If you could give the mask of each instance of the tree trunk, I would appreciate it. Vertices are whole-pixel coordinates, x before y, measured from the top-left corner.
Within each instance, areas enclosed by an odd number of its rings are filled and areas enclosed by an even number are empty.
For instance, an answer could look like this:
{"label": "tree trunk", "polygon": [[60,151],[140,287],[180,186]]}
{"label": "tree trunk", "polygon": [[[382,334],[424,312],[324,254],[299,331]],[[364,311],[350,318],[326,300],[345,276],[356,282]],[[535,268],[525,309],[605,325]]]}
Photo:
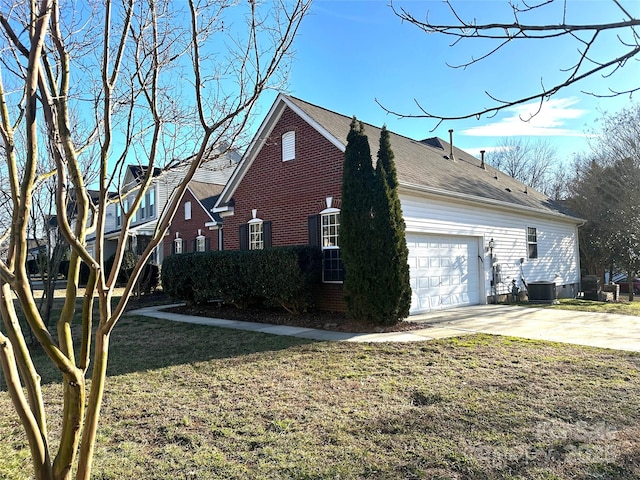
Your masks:
{"label": "tree trunk", "polygon": [[88,480],[90,479],[95,442],[101,405],[103,399],[107,365],[110,332],[103,332],[102,325],[95,334],[95,350],[94,357],[95,361],[92,378],[91,391],[86,411],[86,417],[80,450],[78,469],[76,475],[76,480]]}

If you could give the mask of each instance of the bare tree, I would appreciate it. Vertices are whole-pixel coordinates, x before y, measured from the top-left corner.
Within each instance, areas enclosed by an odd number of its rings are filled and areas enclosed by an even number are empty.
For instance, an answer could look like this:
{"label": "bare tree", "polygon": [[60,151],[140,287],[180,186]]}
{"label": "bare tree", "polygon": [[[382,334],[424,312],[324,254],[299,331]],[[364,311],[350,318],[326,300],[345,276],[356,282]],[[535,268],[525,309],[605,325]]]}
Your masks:
{"label": "bare tree", "polygon": [[551,193],[555,166],[557,162],[556,150],[547,140],[531,140],[519,137],[506,137],[500,142],[495,151],[488,153],[486,159],[489,164],[521,182],[535,189],[548,195]]}
{"label": "bare tree", "polygon": [[640,125],[640,104],[635,104],[614,114],[603,113],[600,127],[592,138],[592,156],[577,163],[575,178],[569,184],[570,191],[569,204],[578,214],[587,220],[587,224],[580,229],[581,251],[584,265],[594,273],[601,275],[608,266],[627,273],[629,281],[629,299],[633,300],[634,292],[632,278],[640,269]]}
{"label": "bare tree", "polygon": [[[121,317],[141,269],[166,232],[193,173],[210,155],[223,155],[239,138],[262,91],[282,85],[283,64],[289,57],[293,39],[309,6],[306,0],[269,2],[215,0],[106,2],[67,4],[54,0],[3,2],[0,8],[0,128],[6,165],[11,223],[6,234],[6,254],[0,263],[0,307],[5,333],[0,333],[0,361],[9,394],[26,432],[36,479],[54,479],[89,478],[104,388],[111,332]],[[54,331],[49,330],[38,310],[25,268],[27,249],[27,228],[36,186],[51,173],[56,175],[56,211],[58,227],[71,249],[65,301]],[[150,184],[155,167],[167,168],[187,152],[194,152],[186,175],[159,216],[158,226],[129,279],[122,297],[112,304],[115,283],[122,261],[131,222]],[[13,297],[43,350],[61,374],[63,403],[59,447],[52,453],[39,375],[32,361]],[[145,167],[136,198],[123,219],[112,272],[104,272],[104,248],[105,219],[108,202],[119,201],[108,193],[120,186],[125,164],[135,162]],[[92,203],[80,166],[91,149],[98,151],[98,201]],[[81,261],[91,268],[80,312],[75,311]],[[88,233],[96,232],[95,259],[85,248]],[[71,327],[75,315],[83,321],[80,338],[73,339]],[[93,356],[91,387],[87,389],[86,372]],[[42,168],[44,156],[56,166],[51,172]],[[71,198],[75,203],[75,220],[67,215]],[[98,312],[94,326],[94,301]]]}
{"label": "bare tree", "polygon": [[[463,69],[498,54],[506,47],[516,42],[552,41],[561,38],[568,38],[576,43],[576,57],[569,60],[567,65],[562,71],[562,77],[549,86],[541,79],[540,88],[533,92],[514,99],[503,99],[489,92],[485,92],[493,105],[488,107],[458,115],[443,115],[429,111],[420,101],[415,100],[420,113],[407,115],[389,110],[383,106],[387,111],[396,115],[439,120],[437,125],[444,120],[455,120],[479,117],[483,115],[494,115],[499,111],[512,106],[537,100],[541,107],[543,102],[565,88],[597,75],[608,78],[638,60],[640,52],[640,19],[633,15],[633,11],[625,7],[620,0],[611,0],[611,4],[619,13],[620,21],[585,24],[571,23],[572,4],[566,0],[536,0],[532,2],[521,1],[505,2],[510,10],[512,21],[479,23],[474,19],[466,20],[458,12],[451,1],[445,0],[451,14],[449,22],[433,22],[427,13],[423,21],[405,8],[396,9],[392,4],[393,12],[401,19],[430,34],[442,35],[451,38],[451,46],[456,46],[470,40],[483,46],[488,45],[481,53],[460,64],[450,66]],[[630,95],[640,89],[639,85],[620,90],[612,88],[605,92],[584,92],[598,96]],[[526,23],[532,13],[544,14],[549,23]],[[617,38],[621,50],[614,54],[607,42],[607,36]],[[601,58],[602,51],[607,52],[605,57]],[[554,9],[559,4],[561,8]]]}

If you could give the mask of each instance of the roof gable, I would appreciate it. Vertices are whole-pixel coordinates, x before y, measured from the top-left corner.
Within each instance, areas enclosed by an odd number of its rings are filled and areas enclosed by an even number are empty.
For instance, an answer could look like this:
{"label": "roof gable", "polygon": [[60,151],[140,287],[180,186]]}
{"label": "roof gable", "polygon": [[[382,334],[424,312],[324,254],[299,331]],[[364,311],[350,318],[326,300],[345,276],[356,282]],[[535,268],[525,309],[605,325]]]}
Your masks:
{"label": "roof gable", "polygon": [[219,215],[213,214],[211,210],[217,201],[224,186],[223,185],[213,184],[195,181],[192,180],[187,187],[190,192],[196,200],[201,209],[209,216],[212,221],[219,222],[221,221]]}

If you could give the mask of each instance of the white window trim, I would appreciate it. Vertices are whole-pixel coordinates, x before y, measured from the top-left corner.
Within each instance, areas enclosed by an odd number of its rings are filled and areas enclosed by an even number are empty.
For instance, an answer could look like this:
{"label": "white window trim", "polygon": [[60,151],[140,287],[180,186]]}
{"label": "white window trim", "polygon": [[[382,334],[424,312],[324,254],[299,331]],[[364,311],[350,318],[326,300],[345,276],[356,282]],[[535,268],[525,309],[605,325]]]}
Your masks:
{"label": "white window trim", "polygon": [[177,237],[173,240],[174,242],[174,253],[177,254],[181,254],[183,253],[182,248],[183,244],[182,242],[182,238],[175,236]]}
{"label": "white window trim", "polygon": [[[264,249],[264,237],[263,220],[258,218],[253,218],[248,222],[248,250],[255,250]],[[261,240],[258,242],[252,242],[252,227],[256,227],[259,225],[260,227],[260,236]],[[257,247],[253,247],[254,244]]]}
{"label": "white window trim", "polygon": [[[526,230],[527,250],[527,259],[532,259],[534,260],[540,257],[539,250],[538,231],[537,227],[535,227],[527,226]],[[529,236],[529,229],[533,229],[535,232],[536,238],[535,242],[530,241]],[[532,245],[536,245],[536,256],[532,257],[530,255],[530,246]]]}
{"label": "white window trim", "polygon": [[[321,250],[340,250],[340,245],[330,245],[326,246],[324,245],[323,224],[323,217],[331,215],[340,214],[340,209],[330,207],[325,209],[320,212],[320,234]],[[338,280],[324,280],[324,267],[322,270],[322,282],[332,284],[341,284],[345,282]],[[339,237],[335,240],[339,243]],[[327,204],[330,204],[329,200]],[[340,225],[338,222],[338,227]]]}
{"label": "white window trim", "polygon": [[290,161],[295,159],[295,150],[296,144],[295,131],[291,130],[293,131],[288,131],[283,134],[281,139],[282,145],[282,162]]}
{"label": "white window trim", "polygon": [[201,229],[198,229],[198,236],[196,236],[196,240],[195,249],[196,252],[205,252],[206,250],[206,237],[202,234]]}

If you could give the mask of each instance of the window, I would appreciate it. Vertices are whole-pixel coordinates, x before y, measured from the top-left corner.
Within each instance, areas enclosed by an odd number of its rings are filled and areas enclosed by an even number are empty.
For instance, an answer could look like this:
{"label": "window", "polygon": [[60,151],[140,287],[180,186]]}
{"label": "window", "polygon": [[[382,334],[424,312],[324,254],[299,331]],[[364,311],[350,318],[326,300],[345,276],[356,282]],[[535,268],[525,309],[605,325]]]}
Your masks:
{"label": "window", "polygon": [[254,219],[249,224],[249,249],[254,250],[263,249],[264,247],[263,224],[262,220]]}
{"label": "window", "polygon": [[118,202],[115,207],[116,209],[116,214],[115,212],[116,220],[116,227],[120,227],[122,224],[122,208],[120,204]]}
{"label": "window", "polygon": [[[137,211],[135,211],[132,216],[131,222],[134,223],[137,221]],[[127,200],[125,200],[125,208],[128,212],[129,208],[129,201]]]}
{"label": "window", "polygon": [[185,202],[184,209],[184,219],[186,220],[190,220],[191,218],[191,202],[189,201],[187,202]]}
{"label": "window", "polygon": [[177,254],[182,254],[183,252],[183,241],[182,239],[177,237],[178,238],[174,239],[174,253]]}
{"label": "window", "polygon": [[256,216],[256,210],[253,210],[253,217],[248,223],[239,225],[239,246],[240,250],[253,250],[271,248],[272,245],[271,240],[272,221],[264,221]]}
{"label": "window", "polygon": [[195,251],[198,252],[205,252],[206,250],[206,240],[205,236],[203,236],[200,229],[198,231],[198,235],[196,238],[195,247]]}
{"label": "window", "polygon": [[146,193],[145,195],[145,199],[147,207],[147,215],[150,219],[151,218],[155,215],[155,190],[154,188],[150,188]]}
{"label": "window", "polygon": [[282,161],[289,161],[295,159],[295,131],[288,131],[282,135]]}
{"label": "window", "polygon": [[538,257],[537,231],[535,227],[527,227],[527,232],[528,254],[528,258],[533,259]]}
{"label": "window", "polygon": [[339,228],[340,212],[335,213],[330,213],[321,215],[322,228],[321,232],[322,238],[322,248],[331,247],[339,247]]}
{"label": "window", "polygon": [[340,212],[336,209],[330,208],[324,211],[327,213],[321,213],[321,245],[323,252],[323,282],[342,282],[344,279],[344,268],[341,261],[339,241]]}

